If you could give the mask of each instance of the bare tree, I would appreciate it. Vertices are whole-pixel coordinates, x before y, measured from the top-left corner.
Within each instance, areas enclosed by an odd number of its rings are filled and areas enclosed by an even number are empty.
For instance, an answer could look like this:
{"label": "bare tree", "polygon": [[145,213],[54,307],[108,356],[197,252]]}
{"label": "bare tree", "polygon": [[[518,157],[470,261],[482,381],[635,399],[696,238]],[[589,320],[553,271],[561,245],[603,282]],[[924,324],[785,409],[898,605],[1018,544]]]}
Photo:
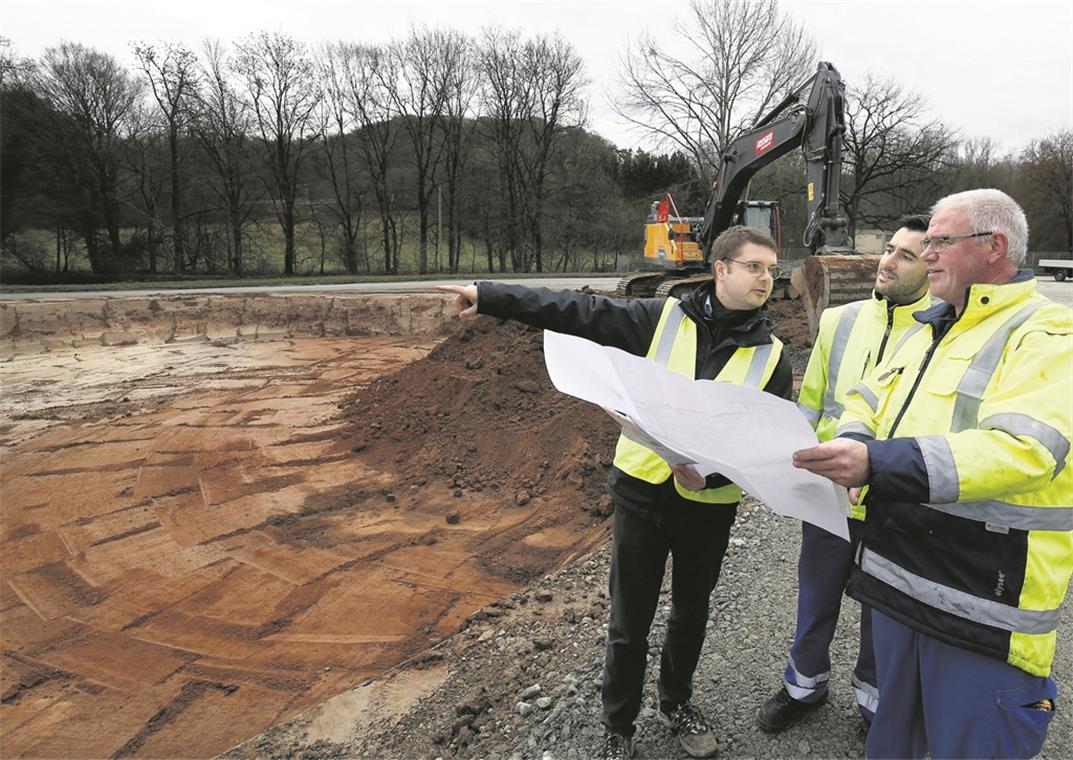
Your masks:
{"label": "bare tree", "polygon": [[620,95],[614,105],[616,112],[637,131],[653,140],[661,149],[682,151],[692,158],[702,179],[710,186],[718,168],[722,151],[733,139],[746,130],[815,69],[816,45],[809,35],[780,10],[777,0],[691,0],[689,14],[672,21],[669,42],[662,27],[657,35],[646,31],[630,46],[620,62]]}
{"label": "bare tree", "polygon": [[[363,201],[354,146],[356,123],[349,108],[348,51],[342,43],[326,45],[319,56],[318,67],[324,88],[324,96],[318,110],[319,129],[324,158],[333,197],[332,210],[342,235],[344,265],[348,273],[357,273],[359,267],[358,244]],[[362,250],[364,265],[368,271],[368,259]]]}
{"label": "bare tree", "polygon": [[[58,144],[65,151],[73,182],[83,182],[88,195],[89,207],[80,222],[80,228],[94,272],[114,271],[120,263],[118,257],[121,252],[121,172],[123,141],[128,132],[140,93],[137,82],[113,57],[79,44],[66,42],[46,50],[36,77],[36,89],[64,118],[64,123],[55,126],[65,132]],[[97,233],[98,225],[106,229],[108,248],[103,250]]]}
{"label": "bare tree", "polygon": [[[150,273],[158,273],[158,254],[166,221],[161,217],[160,208],[168,175],[163,140],[166,134],[159,112],[154,113],[148,103],[138,103],[135,109],[130,132],[125,140],[123,153],[124,167],[131,176],[134,188],[131,204],[137,212],[135,219],[135,237],[141,237],[140,229],[144,224],[145,234],[144,243]],[[175,271],[183,271],[176,262]]]}
{"label": "bare tree", "polygon": [[[197,96],[197,64],[195,54],[183,45],[169,42],[154,44],[142,42],[133,44],[133,50],[163,119],[167,136],[171,193],[170,204],[172,227],[174,270],[181,273],[185,268],[185,237],[183,229],[182,174],[180,167],[182,161],[181,140],[185,133],[192,115],[191,105]],[[151,271],[155,271],[155,256],[151,256]]]}
{"label": "bare tree", "polygon": [[907,90],[892,80],[878,80],[869,75],[863,87],[849,87],[846,108],[846,130],[843,155],[844,179],[841,186],[841,200],[849,222],[849,232],[851,236],[862,222],[873,223],[888,220],[907,210],[914,210],[929,206],[941,181],[940,171],[950,158],[956,143],[956,135],[940,121],[928,118],[924,101],[918,94]]}
{"label": "bare tree", "polygon": [[249,108],[239,95],[231,79],[224,49],[217,41],[205,41],[200,76],[203,85],[197,91],[196,113],[193,123],[193,130],[211,170],[208,174],[208,184],[223,213],[227,228],[228,271],[241,276],[244,272],[244,229],[254,210],[254,196],[250,174],[252,148],[249,134],[253,127]]}
{"label": "bare tree", "polygon": [[532,150],[521,153],[527,189],[524,206],[528,216],[526,228],[532,241],[533,261],[537,271],[543,271],[543,214],[546,197],[549,162],[565,131],[579,128],[583,125],[586,115],[583,90],[587,83],[581,58],[570,44],[558,36],[537,38],[526,45],[526,64],[533,81],[532,91],[533,97],[529,121],[532,133]]}
{"label": "bare tree", "polygon": [[580,126],[585,118],[583,90],[586,83],[581,59],[571,45],[558,36],[542,36],[522,42],[517,32],[486,31],[481,51],[482,71],[486,83],[485,108],[489,118],[489,141],[494,147],[507,207],[506,222],[508,247],[515,270],[528,271],[533,268],[543,272],[543,214],[549,161],[565,130]]}
{"label": "bare tree", "polygon": [[237,54],[234,64],[236,71],[245,79],[246,92],[258,131],[265,145],[265,163],[269,179],[268,186],[284,236],[284,271],[288,276],[295,273],[295,244],[297,185],[302,164],[314,143],[316,135],[313,113],[320,96],[314,64],[304,44],[284,34],[260,32],[249,36],[236,46]]}
{"label": "bare tree", "polygon": [[[481,76],[484,82],[483,109],[487,116],[485,141],[492,149],[498,171],[498,202],[503,208],[500,218],[504,245],[497,246],[499,272],[506,271],[505,259],[508,252],[516,269],[520,267],[522,215],[521,206],[524,189],[521,173],[521,151],[531,96],[531,81],[525,76],[522,64],[523,46],[519,33],[491,29],[485,31],[480,50]],[[491,260],[491,241],[495,235],[485,208],[485,238]]]}
{"label": "bare tree", "polygon": [[346,87],[348,98],[347,106],[358,127],[358,142],[363,168],[370,178],[380,218],[385,273],[392,274],[398,273],[401,243],[399,226],[395,216],[395,199],[390,177],[398,131],[392,121],[392,98],[384,83],[396,81],[398,75],[395,69],[397,60],[384,47],[376,46],[344,44],[340,47],[346,59]]}
{"label": "bare tree", "polygon": [[9,38],[0,35],[0,88],[6,88],[30,83],[35,67],[34,61],[17,55]]}
{"label": "bare tree", "polygon": [[448,270],[453,273],[459,272],[461,249],[461,225],[458,217],[462,175],[465,169],[480,113],[478,96],[480,87],[475,50],[472,41],[459,35],[452,35],[452,42],[444,50],[443,61],[447,91],[439,125],[444,147],[443,164],[446,186],[448,261]]}
{"label": "bare tree", "polygon": [[[1042,212],[1040,216],[1044,222],[1056,220],[1059,228],[1053,236],[1056,244],[1064,244],[1065,250],[1073,252],[1073,130],[1068,129],[1045,138],[1032,142],[1022,154],[1027,191]],[[1047,237],[1040,235],[1045,241]]]}
{"label": "bare tree", "polygon": [[428,270],[429,206],[435,190],[436,175],[444,147],[441,132],[436,128],[443,116],[450,90],[450,64],[456,57],[454,48],[464,44],[462,37],[456,33],[437,30],[430,31],[412,28],[405,40],[391,47],[391,54],[397,60],[392,70],[399,75],[394,82],[383,81],[384,91],[391,97],[394,111],[409,138],[415,170],[416,197],[419,227],[419,273],[425,274]]}

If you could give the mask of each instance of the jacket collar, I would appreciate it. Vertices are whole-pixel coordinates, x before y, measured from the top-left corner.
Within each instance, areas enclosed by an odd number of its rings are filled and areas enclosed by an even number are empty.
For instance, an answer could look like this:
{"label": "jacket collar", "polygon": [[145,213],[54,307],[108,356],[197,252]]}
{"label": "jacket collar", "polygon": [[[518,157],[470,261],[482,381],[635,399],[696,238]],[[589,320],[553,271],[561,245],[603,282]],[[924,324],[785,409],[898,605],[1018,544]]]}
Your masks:
{"label": "jacket collar", "polygon": [[923,311],[916,312],[913,316],[919,322],[931,325],[936,335],[944,334],[955,322],[964,327],[971,327],[993,314],[1020,303],[1037,294],[1037,284],[1031,269],[1020,269],[1010,281],[1000,284],[977,283],[970,286],[966,291],[965,308],[959,318],[956,314],[954,306],[939,300],[931,307]]}
{"label": "jacket collar", "polygon": [[[717,341],[714,351],[728,345],[746,347],[770,343],[771,339],[766,309],[762,307],[751,310],[736,310],[728,309],[720,303],[714,292],[714,284],[710,282],[702,284],[684,296],[681,301],[681,306],[688,316],[699,325],[704,327]],[[710,303],[710,317],[706,307]]]}
{"label": "jacket collar", "polygon": [[899,327],[911,325],[915,322],[916,314],[936,303],[940,303],[937,299],[933,298],[928,291],[915,301],[905,304],[895,304],[873,289],[872,296],[872,302],[875,308],[884,312],[893,311],[894,316],[893,325]]}

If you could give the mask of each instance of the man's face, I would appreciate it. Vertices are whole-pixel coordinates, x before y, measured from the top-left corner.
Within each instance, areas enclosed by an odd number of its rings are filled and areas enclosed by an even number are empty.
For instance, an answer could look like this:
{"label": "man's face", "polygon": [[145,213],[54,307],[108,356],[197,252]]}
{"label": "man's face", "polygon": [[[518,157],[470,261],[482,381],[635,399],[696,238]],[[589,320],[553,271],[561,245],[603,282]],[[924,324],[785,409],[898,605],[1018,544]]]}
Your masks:
{"label": "man's face", "polygon": [[[773,288],[773,280],[768,270],[778,262],[776,252],[764,246],[747,242],[737,249],[730,259],[717,261],[713,265],[716,282],[717,296],[724,307],[734,310],[750,310],[758,308],[766,302]],[[759,268],[759,272],[752,271]]]}
{"label": "man's face", "polygon": [[[931,294],[953,305],[960,312],[964,305],[965,290],[973,283],[989,281],[988,272],[989,265],[985,251],[981,249],[978,237],[953,241],[940,255],[930,248],[923,252],[922,257],[927,267],[928,282]],[[963,209],[949,208],[938,211],[931,220],[926,237],[933,238],[946,235],[950,236],[978,232],[971,227],[966,213]]]}
{"label": "man's face", "polygon": [[924,237],[924,233],[903,227],[896,232],[886,246],[885,252],[881,258],[875,284],[876,291],[896,303],[910,303],[921,297],[928,288],[927,267],[922,258],[922,248],[921,241]]}

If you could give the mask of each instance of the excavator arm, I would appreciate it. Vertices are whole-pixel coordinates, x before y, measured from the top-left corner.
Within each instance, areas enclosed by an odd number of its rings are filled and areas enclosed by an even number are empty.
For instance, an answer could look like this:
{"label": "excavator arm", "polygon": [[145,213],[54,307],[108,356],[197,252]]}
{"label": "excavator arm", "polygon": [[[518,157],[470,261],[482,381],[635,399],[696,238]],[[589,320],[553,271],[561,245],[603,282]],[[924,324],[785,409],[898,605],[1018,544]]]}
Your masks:
{"label": "excavator arm", "polygon": [[844,131],[844,86],[837,70],[829,63],[819,63],[816,73],[760,120],[754,128],[735,139],[723,153],[719,174],[707,208],[700,236],[707,262],[710,257],[711,244],[719,234],[737,222],[740,216],[739,205],[753,176],[758,170],[798,148],[802,149],[806,165],[809,224],[805,233],[805,243],[814,254],[821,248],[845,248],[848,242],[846,219],[839,212],[839,191],[842,138]]}

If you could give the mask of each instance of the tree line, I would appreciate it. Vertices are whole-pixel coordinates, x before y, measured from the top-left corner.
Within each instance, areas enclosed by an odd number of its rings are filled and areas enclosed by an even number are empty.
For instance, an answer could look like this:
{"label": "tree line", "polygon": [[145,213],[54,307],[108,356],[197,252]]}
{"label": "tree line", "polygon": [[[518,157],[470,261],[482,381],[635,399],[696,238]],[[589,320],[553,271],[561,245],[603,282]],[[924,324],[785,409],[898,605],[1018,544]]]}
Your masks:
{"label": "tree line", "polygon": [[[620,255],[640,253],[642,222],[650,201],[669,189],[683,213],[702,214],[723,148],[816,68],[816,44],[771,0],[694,0],[667,41],[642,36],[622,53],[614,107],[654,150],[623,150],[585,129],[590,88],[579,53],[561,37],[490,28],[474,37],[449,29],[411,28],[401,39],[379,45],[342,41],[313,48],[282,33],[257,32],[228,44],[207,41],[198,51],[174,42],[134,42],[129,68],[110,54],[70,41],[48,48],[38,60],[21,59],[6,42],[0,46],[0,259],[4,271],[66,272],[86,266],[99,276],[223,274],[502,272],[608,270]],[[971,186],[997,186],[1021,200],[1029,214],[1035,249],[1073,249],[1073,132],[1039,137],[1016,155],[1002,155],[989,138],[965,139],[932,115],[920,97],[892,80],[872,77],[848,87],[842,202],[852,230],[887,225],[902,213],[925,209],[942,193]],[[796,240],[806,227],[801,159],[791,155],[756,175],[750,196],[783,203],[786,238]]]}

